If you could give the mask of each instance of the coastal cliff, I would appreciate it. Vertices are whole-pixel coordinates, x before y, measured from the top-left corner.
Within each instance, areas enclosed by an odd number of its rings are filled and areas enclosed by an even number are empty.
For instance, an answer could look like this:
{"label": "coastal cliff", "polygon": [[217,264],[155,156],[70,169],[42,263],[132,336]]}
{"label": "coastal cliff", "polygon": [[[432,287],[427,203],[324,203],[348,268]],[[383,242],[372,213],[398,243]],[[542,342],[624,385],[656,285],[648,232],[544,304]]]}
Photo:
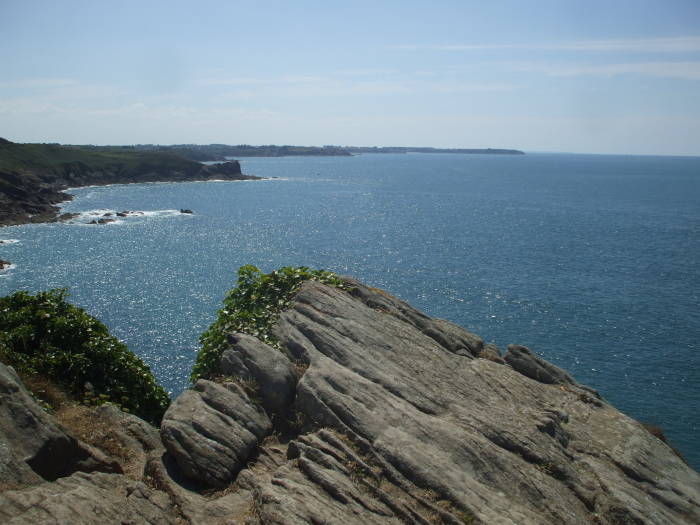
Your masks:
{"label": "coastal cliff", "polygon": [[206,165],[186,159],[169,152],[138,151],[132,148],[63,146],[52,144],[16,144],[0,138],[0,226],[30,223],[56,221],[59,210],[58,204],[73,197],[64,191],[70,187],[147,182],[175,182],[213,180],[255,180],[260,178],[242,174],[238,161]]}
{"label": "coastal cliff", "polygon": [[[312,523],[416,523],[589,524],[696,523],[700,521],[700,477],[663,441],[606,402],[602,396],[523,346],[510,345],[505,353],[455,324],[428,316],[386,292],[346,277],[289,268],[266,275],[244,266],[215,323],[202,337],[203,347],[193,374],[193,386],[173,401],[163,417],[159,430],[109,404],[96,408],[78,406],[49,415],[38,407],[11,369],[0,365],[0,438],[5,444],[0,480],[0,519],[5,523]],[[55,452],[60,445],[62,463],[55,466]]]}

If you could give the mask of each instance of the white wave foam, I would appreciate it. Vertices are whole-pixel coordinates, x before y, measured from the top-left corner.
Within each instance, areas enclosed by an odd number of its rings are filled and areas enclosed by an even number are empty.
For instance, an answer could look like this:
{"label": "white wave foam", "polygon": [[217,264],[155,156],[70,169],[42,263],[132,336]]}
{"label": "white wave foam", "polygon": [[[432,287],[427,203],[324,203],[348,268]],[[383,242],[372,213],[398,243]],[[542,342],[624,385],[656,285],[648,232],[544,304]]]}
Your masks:
{"label": "white wave foam", "polygon": [[17,265],[11,263],[10,265],[2,269],[0,269],[0,277],[5,276],[7,275],[10,270],[12,270],[16,269]]}
{"label": "white wave foam", "polygon": [[149,217],[168,216],[181,215],[181,211],[173,209],[166,210],[144,211],[135,212],[144,216]]}
{"label": "white wave foam", "polygon": [[112,209],[96,209],[94,210],[90,210],[79,212],[78,213],[83,216],[102,216],[109,213],[113,214],[117,213]]}
{"label": "white wave foam", "polygon": [[173,209],[159,210],[129,210],[119,211],[112,209],[97,209],[78,212],[76,216],[66,222],[67,224],[82,225],[90,224],[101,219],[107,220],[102,224],[123,224],[141,218],[152,218],[182,216],[188,216],[192,214],[181,213],[180,210]]}

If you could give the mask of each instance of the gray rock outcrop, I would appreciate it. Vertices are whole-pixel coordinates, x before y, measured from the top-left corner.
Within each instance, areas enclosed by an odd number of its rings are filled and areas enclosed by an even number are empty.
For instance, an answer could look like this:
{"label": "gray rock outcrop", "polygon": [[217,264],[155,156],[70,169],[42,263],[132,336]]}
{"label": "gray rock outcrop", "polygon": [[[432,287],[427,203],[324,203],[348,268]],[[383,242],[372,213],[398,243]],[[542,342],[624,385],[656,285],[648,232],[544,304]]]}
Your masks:
{"label": "gray rock outcrop", "polygon": [[13,369],[0,363],[0,486],[13,487],[28,485],[45,480],[52,481],[77,471],[90,472],[94,471],[115,472],[120,470],[118,465],[99,451],[67,434],[36,402],[27,391]]}
{"label": "gray rock outcrop", "polygon": [[[381,479],[412,494],[427,489],[448,508],[453,519],[464,521],[469,516],[482,523],[648,523],[691,522],[700,519],[700,477],[673,454],[668,446],[647,432],[641,425],[598,398],[592,390],[579,385],[567,374],[520,347],[511,347],[504,366],[491,359],[473,358],[484,349],[481,339],[451,324],[428,319],[403,302],[353,281],[355,289],[351,294],[314,282],[305,283],[274,329],[276,336],[295,357],[310,364],[297,387],[296,409],[314,423],[310,427],[328,427],[348,436],[376,461]],[[266,488],[269,501],[283,500],[287,506],[303,491],[275,484]],[[312,521],[328,512],[340,521],[352,522],[358,518],[348,505],[342,519],[338,510],[322,504],[303,518]],[[306,483],[315,483],[319,493],[325,482],[307,472]],[[299,506],[308,506],[308,496],[300,496]],[[424,506],[421,516],[428,521],[431,514]],[[260,514],[265,515],[266,503],[263,498]],[[384,513],[372,511],[376,521]]]}
{"label": "gray rock outcrop", "polygon": [[122,473],[98,473],[75,461],[51,477],[36,467],[42,443],[73,439],[32,401],[9,368],[0,375],[0,424],[14,416],[14,427],[0,431],[3,480],[23,481],[0,492],[0,523],[36,523],[351,524],[655,524],[700,523],[700,477],[662,441],[562,370],[523,346],[510,345],[504,357],[496,346],[447,321],[433,319],[384,292],[347,278],[348,291],[315,282],[305,282],[272,327],[281,352],[246,334],[231,333],[212,380],[201,379],[172,403],[163,420],[160,432],[111,406],[93,412],[128,453],[118,459]]}
{"label": "gray rock outcrop", "polygon": [[0,522],[6,525],[69,524],[73,525],[128,524],[178,525],[182,523],[175,508],[165,493],[154,491],[143,483],[122,475],[98,473],[88,474],[80,472],[52,483],[46,483],[23,490],[13,490],[0,493]]}
{"label": "gray rock outcrop", "polygon": [[251,401],[241,386],[230,381],[221,385],[207,380],[198,380],[193,389],[185,392],[174,401],[163,417],[161,435],[164,445],[187,477],[208,487],[224,487],[231,483],[235,475],[245,466],[260,440],[270,433],[272,426],[269,417]]}
{"label": "gray rock outcrop", "polygon": [[263,407],[269,414],[284,414],[294,400],[296,381],[294,366],[284,354],[247,334],[233,333],[228,336],[230,347],[224,351],[220,361],[219,372],[225,376],[232,376],[241,378],[245,380],[254,381]]}

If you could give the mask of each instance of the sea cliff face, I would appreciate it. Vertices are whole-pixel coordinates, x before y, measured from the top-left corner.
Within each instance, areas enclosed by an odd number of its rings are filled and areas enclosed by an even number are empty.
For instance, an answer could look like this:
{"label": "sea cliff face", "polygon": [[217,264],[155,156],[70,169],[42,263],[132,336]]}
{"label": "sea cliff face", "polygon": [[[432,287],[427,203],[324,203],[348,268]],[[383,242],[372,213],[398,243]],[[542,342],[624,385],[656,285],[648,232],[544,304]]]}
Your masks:
{"label": "sea cliff face", "polygon": [[255,180],[260,178],[242,174],[238,160],[209,165],[203,165],[168,152],[139,151],[132,148],[64,146],[49,144],[16,144],[0,138],[0,226],[30,223],[56,221],[59,209],[57,204],[73,198],[64,191],[72,187],[149,182],[177,182],[211,180]]}
{"label": "sea cliff face", "polygon": [[95,169],[81,162],[75,162],[64,164],[59,172],[24,172],[0,171],[0,225],[8,225],[55,221],[59,210],[58,204],[73,197],[63,190],[73,187],[150,182],[179,182],[213,180],[256,180],[260,178],[242,174],[237,160],[206,166],[193,163],[188,169],[174,169],[156,164],[139,166],[138,168],[126,169],[118,167],[103,169]]}
{"label": "sea cliff face", "polygon": [[[499,349],[457,325],[427,316],[388,293],[342,277],[342,286],[305,281],[271,325],[275,349],[250,334],[227,332],[222,352],[208,374],[175,400],[165,414],[160,431],[111,407],[83,408],[80,417],[52,416],[39,411],[12,371],[0,366],[0,438],[4,441],[0,519],[6,523],[297,523],[464,523],[543,524],[700,523],[700,478],[668,445],[605,401],[603,397],[524,347],[511,344],[503,356]],[[53,443],[60,443],[66,459],[48,469]],[[97,440],[74,423],[81,418],[101,433]]]}

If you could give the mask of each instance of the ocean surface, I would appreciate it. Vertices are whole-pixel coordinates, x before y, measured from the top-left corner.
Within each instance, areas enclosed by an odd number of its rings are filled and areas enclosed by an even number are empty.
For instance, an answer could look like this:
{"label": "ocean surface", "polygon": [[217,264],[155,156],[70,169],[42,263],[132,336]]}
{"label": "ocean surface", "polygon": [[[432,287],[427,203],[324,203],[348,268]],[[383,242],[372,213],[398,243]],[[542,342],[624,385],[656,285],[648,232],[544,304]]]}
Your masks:
{"label": "ocean surface", "polygon": [[[73,223],[0,227],[0,238],[18,241],[0,244],[0,257],[15,263],[9,271],[0,272],[0,295],[19,289],[69,288],[72,301],[100,319],[149,364],[166,389],[175,394],[186,388],[200,335],[213,320],[225,294],[235,283],[239,266],[251,263],[267,271],[286,265],[303,265],[348,274],[387,290],[431,315],[455,321],[504,349],[509,342],[523,344],[572,373],[577,380],[598,389],[606,399],[634,418],[663,426],[671,441],[697,470],[700,464],[700,157],[609,156],[558,154],[506,156],[440,154],[370,155],[347,157],[247,158],[241,162],[244,173],[277,178],[263,181],[141,184],[77,189],[64,211],[83,212]],[[145,212],[107,225],[85,225],[98,214],[123,210]],[[194,215],[179,214],[180,207],[193,209]]]}

